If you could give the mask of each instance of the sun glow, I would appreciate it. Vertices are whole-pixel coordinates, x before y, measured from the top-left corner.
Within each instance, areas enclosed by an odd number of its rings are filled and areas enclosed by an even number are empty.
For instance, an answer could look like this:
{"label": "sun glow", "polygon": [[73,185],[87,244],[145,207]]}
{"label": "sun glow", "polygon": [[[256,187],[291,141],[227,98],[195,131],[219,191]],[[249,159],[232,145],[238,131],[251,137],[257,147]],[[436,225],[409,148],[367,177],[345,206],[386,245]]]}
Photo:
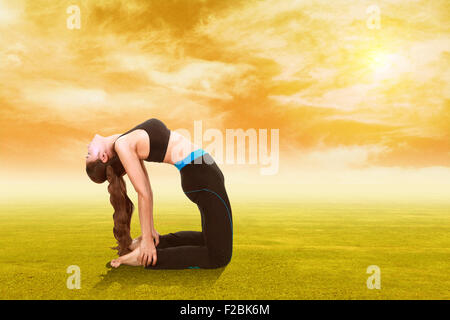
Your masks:
{"label": "sun glow", "polygon": [[403,72],[411,71],[407,59],[403,56],[397,53],[388,53],[390,52],[376,50],[369,53],[368,60],[368,66],[372,73],[375,79],[382,79],[391,78],[396,76]]}
{"label": "sun glow", "polygon": [[0,1],[0,25],[3,24],[9,24],[14,22],[19,18],[20,12],[20,3],[13,3],[14,5],[4,3],[6,2],[1,0]]}
{"label": "sun glow", "polygon": [[390,71],[395,65],[395,63],[398,58],[399,57],[395,54],[385,53],[387,52],[374,51],[369,58],[369,60],[370,68],[377,74],[382,74]]}

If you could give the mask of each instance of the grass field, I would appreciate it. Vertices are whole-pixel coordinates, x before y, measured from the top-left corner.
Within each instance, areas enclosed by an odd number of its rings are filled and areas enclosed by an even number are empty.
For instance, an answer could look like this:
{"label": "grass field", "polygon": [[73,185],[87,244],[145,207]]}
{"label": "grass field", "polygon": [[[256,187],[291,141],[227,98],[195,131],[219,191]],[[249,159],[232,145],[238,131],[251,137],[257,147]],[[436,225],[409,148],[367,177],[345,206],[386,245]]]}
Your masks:
{"label": "grass field", "polygon": [[[76,205],[62,200],[52,204],[3,204],[0,208],[0,299],[7,299],[411,299],[450,299],[450,205],[438,204],[417,204],[369,202],[365,203],[313,203],[265,204],[233,203],[234,231],[234,249],[232,261],[226,268],[211,270],[194,269],[182,270],[148,270],[138,267],[107,268],[106,263],[114,257],[115,251],[109,249],[114,243],[112,232],[112,211],[108,202]],[[182,230],[200,230],[200,218],[195,207],[187,201],[174,204],[162,203],[155,210],[156,228],[161,234]],[[65,286],[68,275],[65,271],[69,265],[78,265],[81,270],[81,290],[70,290]],[[369,265],[378,265],[381,270],[381,290],[369,290],[366,285],[367,276],[366,270]],[[139,228],[136,210],[133,222],[133,236],[137,236]]]}

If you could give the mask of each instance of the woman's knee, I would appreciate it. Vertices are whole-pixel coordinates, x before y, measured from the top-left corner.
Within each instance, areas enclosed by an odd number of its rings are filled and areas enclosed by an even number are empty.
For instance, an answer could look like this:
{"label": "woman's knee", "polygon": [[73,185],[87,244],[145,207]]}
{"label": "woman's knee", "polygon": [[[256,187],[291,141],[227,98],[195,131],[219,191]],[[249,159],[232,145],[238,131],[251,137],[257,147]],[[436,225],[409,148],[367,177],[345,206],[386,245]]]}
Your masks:
{"label": "woman's knee", "polygon": [[219,255],[214,255],[211,260],[212,260],[212,265],[214,268],[218,268],[227,266],[230,263],[232,255],[231,249],[230,251],[224,252],[223,252]]}

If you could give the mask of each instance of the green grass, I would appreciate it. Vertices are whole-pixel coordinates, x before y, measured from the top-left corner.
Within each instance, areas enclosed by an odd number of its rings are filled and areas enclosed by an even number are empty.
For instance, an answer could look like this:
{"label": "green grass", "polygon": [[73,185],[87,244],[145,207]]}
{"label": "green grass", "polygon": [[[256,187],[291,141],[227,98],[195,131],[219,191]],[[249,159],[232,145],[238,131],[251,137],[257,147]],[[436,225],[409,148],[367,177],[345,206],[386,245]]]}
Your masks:
{"label": "green grass", "polygon": [[[449,205],[385,203],[315,203],[265,204],[233,203],[234,233],[234,249],[232,261],[226,268],[211,270],[196,269],[180,270],[148,270],[138,267],[123,266],[117,269],[108,269],[105,264],[115,257],[115,251],[108,249],[115,244],[112,233],[112,211],[109,202],[77,204],[62,201],[52,204],[3,204],[0,208],[0,299],[450,299],[450,222]],[[195,206],[187,202],[159,204],[155,211],[157,229],[161,234],[182,230],[200,230],[200,218]],[[66,270],[69,265],[78,265],[81,269],[81,290],[69,290],[66,286],[67,275]],[[368,265],[378,265],[381,269],[381,290],[369,290],[366,286]],[[139,228],[137,210],[133,222],[133,236],[137,236]]]}

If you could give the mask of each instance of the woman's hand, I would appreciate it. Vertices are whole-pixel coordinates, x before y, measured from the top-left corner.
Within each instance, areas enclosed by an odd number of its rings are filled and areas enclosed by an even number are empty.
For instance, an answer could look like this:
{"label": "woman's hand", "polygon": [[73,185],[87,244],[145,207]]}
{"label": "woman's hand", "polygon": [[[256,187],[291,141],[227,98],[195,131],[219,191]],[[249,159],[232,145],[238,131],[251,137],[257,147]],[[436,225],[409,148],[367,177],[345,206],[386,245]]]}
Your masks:
{"label": "woman's hand", "polygon": [[152,238],[148,238],[144,239],[144,237],[141,241],[140,246],[140,255],[138,258],[139,263],[144,266],[149,266],[150,264],[154,267],[157,261],[157,253],[154,242]]}
{"label": "woman's hand", "polygon": [[157,230],[153,228],[152,233],[153,238],[155,242],[155,246],[158,246],[159,242],[159,240],[160,234],[156,231]]}

